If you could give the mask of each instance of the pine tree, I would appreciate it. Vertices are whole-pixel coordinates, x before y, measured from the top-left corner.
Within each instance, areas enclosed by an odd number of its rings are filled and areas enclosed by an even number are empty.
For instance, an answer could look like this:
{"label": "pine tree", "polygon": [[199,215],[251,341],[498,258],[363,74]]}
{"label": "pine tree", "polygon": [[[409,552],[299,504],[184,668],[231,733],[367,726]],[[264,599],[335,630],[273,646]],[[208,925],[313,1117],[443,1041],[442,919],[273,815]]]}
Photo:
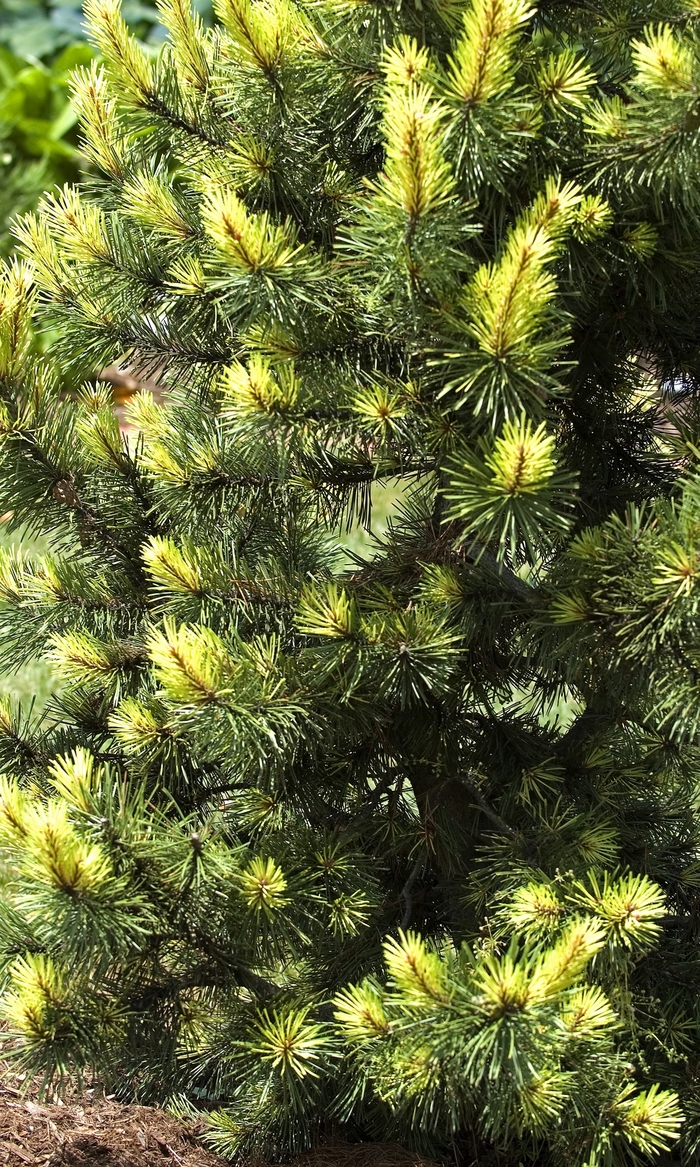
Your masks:
{"label": "pine tree", "polygon": [[[129,34],[115,0],[88,0],[88,24],[103,61],[76,72],[73,98],[94,176],[80,188],[55,191],[18,228],[26,259],[4,269],[0,299],[0,503],[15,530],[43,533],[52,554],[5,553],[0,564],[4,664],[49,656],[64,684],[43,716],[7,703],[0,715],[2,894],[0,941],[6,1052],[47,1082],[96,1075],[112,1092],[207,1115],[210,1140],[228,1156],[282,1158],[328,1136],[396,1141],[462,1163],[581,1165],[697,1161],[699,1142],[700,723],[700,345],[700,10],[689,0],[530,7],[522,0],[217,0],[218,25],[207,32],[183,0],[159,0],[170,40],[156,61]],[[126,435],[93,371],[119,358],[167,386],[163,402],[143,391],[130,401]],[[398,499],[390,525],[365,554],[349,554],[342,531],[371,524],[373,501],[389,487]],[[54,339],[41,357],[29,347],[34,314]],[[64,386],[85,379],[77,400]]]}

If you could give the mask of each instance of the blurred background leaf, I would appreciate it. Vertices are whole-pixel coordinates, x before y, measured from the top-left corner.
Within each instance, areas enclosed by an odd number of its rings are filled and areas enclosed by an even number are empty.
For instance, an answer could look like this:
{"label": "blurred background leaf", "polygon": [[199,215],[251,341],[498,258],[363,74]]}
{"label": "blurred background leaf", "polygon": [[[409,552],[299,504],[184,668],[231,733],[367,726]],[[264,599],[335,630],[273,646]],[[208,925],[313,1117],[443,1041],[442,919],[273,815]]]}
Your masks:
{"label": "blurred background leaf", "polygon": [[[63,0],[56,4],[40,0],[0,0],[0,254],[6,256],[14,250],[10,225],[12,218],[33,208],[43,190],[77,180],[87,166],[80,153],[74,114],[67,95],[71,70],[87,63],[97,54],[85,41],[81,0]],[[123,14],[136,37],[155,50],[165,35],[155,5],[135,1],[123,5]],[[211,4],[206,0],[197,5],[206,24],[211,22]]]}

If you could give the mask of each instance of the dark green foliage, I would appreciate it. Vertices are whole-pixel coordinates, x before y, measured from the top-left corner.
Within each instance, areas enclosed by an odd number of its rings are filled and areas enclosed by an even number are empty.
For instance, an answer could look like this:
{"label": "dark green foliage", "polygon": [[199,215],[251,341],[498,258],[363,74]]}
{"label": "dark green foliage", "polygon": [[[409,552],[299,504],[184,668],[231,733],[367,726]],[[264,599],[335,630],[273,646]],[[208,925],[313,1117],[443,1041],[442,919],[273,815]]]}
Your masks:
{"label": "dark green foliage", "polygon": [[[700,1133],[698,1006],[700,559],[699,280],[700,14],[682,3],[527,7],[518,0],[377,3],[220,0],[210,32],[181,0],[161,0],[169,41],[157,60],[131,38],[114,0],[90,0],[91,36],[105,63],[80,69],[72,83],[85,156],[101,177],[48,196],[18,230],[29,263],[5,270],[0,318],[0,512],[49,540],[52,554],[1,557],[3,659],[10,665],[48,656],[64,686],[42,720],[8,704],[0,719],[0,841],[6,862],[0,942],[8,1046],[27,1067],[55,1078],[96,1070],[112,1091],[207,1114],[211,1140],[227,1154],[284,1157],[329,1134],[394,1140],[464,1163],[583,1165],[697,1161]],[[119,358],[162,379],[164,401],[140,392],[118,419],[107,391],[89,383],[75,401],[59,387]],[[362,557],[343,550],[338,532],[371,521],[372,500],[386,483],[400,499],[387,531]],[[34,304],[56,339],[41,359],[29,352]]]}

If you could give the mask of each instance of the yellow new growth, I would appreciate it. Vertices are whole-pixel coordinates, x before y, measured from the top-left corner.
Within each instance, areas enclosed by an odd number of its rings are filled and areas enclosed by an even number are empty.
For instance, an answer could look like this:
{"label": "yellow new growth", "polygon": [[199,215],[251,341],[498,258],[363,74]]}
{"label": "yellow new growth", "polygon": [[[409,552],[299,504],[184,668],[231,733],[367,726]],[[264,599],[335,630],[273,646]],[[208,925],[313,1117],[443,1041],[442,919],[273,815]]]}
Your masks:
{"label": "yellow new growth", "polygon": [[168,238],[185,239],[194,233],[192,227],[183,216],[173,192],[167,184],[153,174],[141,173],[136,175],[124,184],[122,191],[122,204],[125,214],[133,218],[146,227]]}
{"label": "yellow new growth", "polygon": [[0,381],[8,381],[19,375],[26,361],[31,343],[31,320],[35,297],[29,266],[15,260],[12,264],[3,264],[0,268]]}
{"label": "yellow new growth", "polygon": [[388,973],[395,987],[405,999],[416,1005],[433,1005],[437,1003],[446,1003],[449,999],[449,992],[445,968],[438,954],[429,950],[421,937],[417,933],[399,931],[398,939],[389,936],[384,944],[384,958]]}
{"label": "yellow new growth", "polygon": [[[0,597],[6,600],[23,603],[55,604],[60,603],[67,598],[66,586],[61,577],[54,560],[48,556],[37,562],[30,560],[20,549],[12,548],[8,550],[0,550]],[[93,596],[108,599],[109,591],[103,587],[103,581],[96,573],[91,582]]]}
{"label": "yellow new growth", "polygon": [[153,394],[146,390],[141,390],[130,398],[125,406],[125,414],[130,424],[150,438],[162,437],[175,432],[168,419],[167,412],[163,407],[157,403]]}
{"label": "yellow new growth", "polygon": [[492,486],[499,492],[512,496],[537,493],[546,487],[556,470],[555,439],[546,432],[546,424],[542,423],[533,431],[531,420],[524,416],[517,421],[506,421],[500,437],[495,440],[493,452],[485,456],[485,462],[492,472]]}
{"label": "yellow new growth", "polygon": [[51,957],[41,953],[30,953],[14,962],[10,971],[10,991],[6,992],[2,1005],[2,1013],[12,1029],[17,1030],[25,1039],[39,1043],[54,1040],[63,1014],[67,986],[65,974],[56,967]]}
{"label": "yellow new growth", "polygon": [[671,592],[673,599],[689,596],[695,587],[700,573],[700,563],[697,554],[694,550],[689,550],[676,542],[671,542],[667,547],[663,548],[659,555],[659,561],[655,566],[656,575],[652,578],[652,583],[661,591]]}
{"label": "yellow new growth", "polygon": [[168,418],[167,411],[155,401],[154,395],[147,391],[141,391],[133,396],[125,405],[125,413],[129,423],[139,430],[144,440],[144,448],[142,456],[142,466],[169,484],[181,485],[187,481],[190,471],[185,460],[175,455],[168,446],[168,440],[178,437]]}
{"label": "yellow new growth", "polygon": [[591,88],[595,83],[595,77],[584,61],[571,48],[564,51],[550,54],[537,71],[535,78],[536,87],[544,100],[555,110],[574,110],[582,108],[585,104]]}
{"label": "yellow new growth", "polygon": [[31,263],[34,280],[37,286],[58,301],[71,298],[73,290],[69,273],[60,255],[54,238],[45,219],[29,213],[14,224],[14,233],[26,253],[31,256]]}
{"label": "yellow new growth", "polygon": [[654,226],[646,221],[642,221],[626,231],[623,237],[623,245],[635,258],[646,259],[652,256],[657,247],[658,237],[658,232]]}
{"label": "yellow new growth", "polygon": [[377,182],[370,185],[381,205],[401,209],[414,224],[422,216],[444,205],[452,193],[454,182],[451,170],[442,153],[442,123],[445,113],[445,107],[433,99],[431,87],[412,82],[404,88],[392,84],[387,87],[384,107],[383,130],[386,143],[386,157],[384,171]]}
{"label": "yellow new growth", "polygon": [[124,445],[118,419],[111,400],[111,395],[105,384],[91,385],[87,383],[81,390],[78,397],[79,407],[77,431],[81,440],[83,453],[95,464],[105,464],[119,467],[123,466],[125,454]]}
{"label": "yellow new growth", "polygon": [[88,842],[79,837],[69,820],[66,803],[62,801],[44,804],[36,809],[27,824],[24,858],[28,872],[34,880],[38,880],[61,892],[73,897],[98,891],[110,878],[112,873],[109,861],[99,844]]}
{"label": "yellow new growth", "polygon": [[613,212],[608,202],[597,195],[588,195],[581,199],[574,220],[572,228],[575,237],[584,241],[594,239],[608,230],[613,221]]}
{"label": "yellow new growth", "polygon": [[573,901],[594,914],[598,924],[615,943],[631,948],[644,948],[655,942],[661,931],[661,921],[666,913],[665,897],[660,887],[645,876],[629,873],[612,880],[607,871],[600,881],[592,870],[588,875],[587,883],[578,883],[571,897]]}
{"label": "yellow new growth", "polygon": [[42,219],[60,243],[64,255],[79,262],[97,263],[109,260],[111,253],[107,236],[104,212],[95,203],[83,201],[75,188],[66,186],[56,194],[47,193],[42,199],[39,208]]}
{"label": "yellow new growth", "polygon": [[263,1011],[254,1031],[256,1042],[251,1048],[251,1053],[258,1055],[282,1075],[290,1074],[298,1078],[317,1077],[316,1064],[325,1042],[322,1025],[307,1021],[309,1008],[286,1012],[280,1011]]}
{"label": "yellow new growth", "polygon": [[261,139],[250,133],[237,138],[235,145],[226,160],[226,165],[230,173],[230,177],[236,187],[242,186],[247,189],[253,190],[268,187],[274,162],[274,154],[271,147]]}
{"label": "yellow new growth", "polygon": [[202,587],[202,574],[195,556],[181,549],[169,538],[153,536],[142,548],[142,556],[147,572],[152,579],[165,587],[172,593],[186,595],[198,595]]}
{"label": "yellow new growth", "polygon": [[528,987],[528,1003],[536,1004],[556,996],[572,986],[580,977],[591,960],[603,947],[605,940],[605,932],[591,921],[579,920],[572,923],[559,941],[535,966]]}
{"label": "yellow new growth", "polygon": [[627,131],[627,108],[618,95],[591,104],[584,116],[584,124],[589,133],[597,137],[619,140],[623,138]]}
{"label": "yellow new growth", "polygon": [[174,485],[182,485],[186,483],[190,472],[188,468],[167,446],[164,442],[157,440],[147,442],[142,458],[143,467],[165,482]]}
{"label": "yellow new growth", "polygon": [[116,667],[113,655],[102,641],[86,631],[71,631],[63,633],[54,633],[51,639],[47,658],[59,667],[60,673],[67,681],[80,684],[102,679],[114,672]]}
{"label": "yellow new growth", "polygon": [[119,179],[123,178],[125,171],[124,148],[121,134],[116,100],[110,96],[107,78],[104,67],[93,61],[88,68],[80,68],[72,75],[71,84],[72,103],[83,131],[83,147],[87,155],[96,166]]}
{"label": "yellow new growth", "polygon": [[154,712],[133,698],[125,698],[109,719],[110,728],[124,748],[130,752],[138,752],[174,735],[167,722],[163,724],[156,716]]}
{"label": "yellow new growth", "polygon": [[138,106],[146,105],[153,92],[152,66],[146,54],[130,34],[121,13],[121,0],[86,0],[84,11],[91,37],[103,56],[107,70],[118,83],[120,96]]}
{"label": "yellow new growth", "polygon": [[697,89],[693,76],[693,56],[690,46],[681,42],[669,25],[659,24],[655,29],[652,25],[645,29],[644,40],[635,40],[632,44],[633,61],[637,68],[636,83],[642,89],[674,95],[695,93]]}
{"label": "yellow new growth", "polygon": [[153,630],[148,639],[148,651],[158,679],[163,685],[168,697],[172,700],[185,705],[201,705],[218,700],[221,696],[225,678],[228,673],[228,658],[225,647],[213,631],[203,626],[192,628],[183,625],[176,627],[172,621],[165,620],[163,631]]}
{"label": "yellow new growth", "polygon": [[493,1019],[541,1005],[568,991],[582,975],[587,965],[603,946],[605,939],[603,930],[587,920],[575,920],[554,946],[533,962],[511,950],[500,956],[490,954],[486,956],[475,977],[477,999],[485,1013]]}
{"label": "yellow new growth", "polygon": [[489,953],[484,958],[474,977],[475,1001],[489,1018],[495,1020],[509,1013],[522,1011],[526,1007],[528,999],[528,970],[523,961],[518,962],[510,951],[499,956]]}
{"label": "yellow new growth", "polygon": [[52,785],[57,794],[71,806],[85,813],[89,813],[94,807],[94,796],[102,776],[102,768],[95,765],[94,756],[86,749],[79,748],[74,750],[71,756],[65,756],[54,759],[48,767]]}
{"label": "yellow new growth", "polygon": [[555,595],[550,606],[550,615],[555,624],[564,624],[575,623],[589,619],[591,615],[590,605],[583,594],[578,588],[571,592],[560,592]]}
{"label": "yellow new growth", "polygon": [[598,1032],[615,1028],[619,1023],[606,995],[599,985],[585,985],[575,990],[568,998],[566,1005],[560,1016],[564,1026],[571,1036],[579,1038],[586,1038]]}
{"label": "yellow new growth", "polygon": [[6,845],[16,844],[25,838],[28,832],[28,828],[35,806],[34,797],[27,791],[23,790],[13,781],[0,774],[0,842]]}
{"label": "yellow new growth", "polygon": [[195,296],[203,294],[206,288],[206,277],[200,259],[193,255],[185,255],[177,259],[168,270],[168,285],[172,291],[179,295],[186,295]]}
{"label": "yellow new growth", "polygon": [[212,194],[204,201],[201,211],[205,231],[218,250],[231,266],[249,274],[278,272],[287,267],[303,248],[297,242],[292,230],[284,226],[274,224],[267,213],[250,214],[241,199],[231,190],[221,189]]}
{"label": "yellow new growth", "polygon": [[430,51],[424,46],[419,46],[415,38],[402,35],[397,40],[395,44],[386,49],[381,65],[388,85],[401,88],[420,83],[427,80],[431,69]]}
{"label": "yellow new growth", "polygon": [[350,893],[342,893],[331,902],[329,913],[332,932],[337,937],[357,935],[361,926],[366,923],[370,913],[370,904],[366,896],[360,890]]}
{"label": "yellow new growth", "polygon": [[483,351],[502,361],[520,356],[527,357],[529,340],[541,325],[543,317],[556,289],[556,283],[552,274],[543,269],[558,253],[562,234],[575,223],[577,208],[581,201],[580,191],[572,184],[561,185],[554,179],[550,179],[534,203],[521,217],[509,233],[500,257],[494,264],[482,266],[477,272],[466,292],[466,305],[470,310],[472,322],[469,329]]}
{"label": "yellow new growth", "polygon": [[474,0],[464,14],[464,28],[448,66],[448,92],[450,97],[468,106],[475,106],[508,90],[513,82],[515,67],[513,53],[518,32],[534,13],[526,0]]}
{"label": "yellow new growth", "polygon": [[542,1072],[525,1081],[519,1087],[517,1092],[520,1114],[516,1120],[518,1129],[522,1132],[527,1131],[536,1134],[544,1134],[561,1111],[567,1098],[567,1090],[568,1082],[566,1076],[555,1070]]}
{"label": "yellow new growth", "polygon": [[630,1143],[646,1156],[655,1156],[677,1139],[684,1117],[676,1092],[661,1089],[656,1083],[648,1090],[635,1095],[633,1085],[625,1087],[611,1109],[616,1129]]}
{"label": "yellow new growth", "polygon": [[565,910],[559,899],[553,886],[545,883],[532,883],[520,888],[514,893],[508,913],[508,918],[511,925],[518,929],[525,929],[529,931],[542,931],[558,924]]}
{"label": "yellow new growth", "polygon": [[239,61],[270,76],[276,72],[289,54],[295,50],[305,31],[301,17],[287,0],[260,0],[255,5],[248,0],[213,0],[216,13],[234,42],[235,51]]}
{"label": "yellow new growth", "polygon": [[204,93],[207,89],[209,82],[209,70],[204,29],[199,15],[194,13],[189,0],[157,0],[157,6],[163,23],[170,33],[176,65],[180,79]]}
{"label": "yellow new growth", "polygon": [[296,404],[300,386],[292,365],[284,365],[273,372],[270,361],[255,353],[250,359],[247,368],[238,361],[227,367],[221,376],[221,387],[225,400],[224,411],[239,415],[262,413],[273,415],[288,412]]}
{"label": "yellow new growth", "polygon": [[349,1040],[361,1040],[382,1036],[388,1032],[389,1024],[385,1011],[381,992],[371,981],[365,980],[361,985],[352,985],[341,991],[335,999],[335,1020],[342,1026],[345,1037]]}
{"label": "yellow new growth", "polygon": [[274,912],[288,904],[287,881],[282,870],[272,858],[255,857],[247,867],[239,873],[238,882],[242,897],[247,907],[253,911],[271,917]]}
{"label": "yellow new growth", "polygon": [[360,389],[355,393],[350,403],[352,411],[372,426],[378,434],[387,437],[394,431],[407,412],[405,399],[398,388],[386,384],[377,383]]}
{"label": "yellow new growth", "polygon": [[303,592],[299,602],[297,625],[300,631],[308,635],[321,636],[343,639],[351,639],[357,634],[360,624],[360,614],[354,597],[334,582],[330,582],[321,587],[310,586]]}

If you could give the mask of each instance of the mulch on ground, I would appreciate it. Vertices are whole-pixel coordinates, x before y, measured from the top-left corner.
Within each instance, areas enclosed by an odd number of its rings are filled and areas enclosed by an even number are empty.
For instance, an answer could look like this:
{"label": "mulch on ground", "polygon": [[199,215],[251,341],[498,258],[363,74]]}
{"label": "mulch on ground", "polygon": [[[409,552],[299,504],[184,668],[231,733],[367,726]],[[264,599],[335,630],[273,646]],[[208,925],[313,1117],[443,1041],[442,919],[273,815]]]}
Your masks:
{"label": "mulch on ground", "polygon": [[23,1098],[9,1087],[0,1087],[0,1164],[16,1167],[27,1164],[45,1167],[225,1167],[223,1160],[198,1143],[196,1130],[185,1126],[156,1109],[135,1105],[123,1105],[104,1098],[86,1099],[82,1104],[41,1103]]}
{"label": "mulch on ground", "polygon": [[[225,1161],[208,1150],[199,1142],[197,1129],[185,1126],[156,1109],[135,1105],[125,1105],[101,1097],[81,1104],[39,1103],[24,1099],[0,1085],[0,1164],[16,1167],[26,1164],[35,1167],[226,1167]],[[301,1156],[289,1167],[437,1167],[400,1147],[390,1144],[361,1143],[352,1145],[331,1142]]]}
{"label": "mulch on ground", "polygon": [[[39,1095],[33,1082],[27,1091],[26,1078],[13,1074],[7,1063],[0,1061],[0,1167],[21,1167],[25,1164],[35,1167],[227,1167],[226,1162],[203,1145],[201,1128],[183,1123],[155,1108],[120,1103],[96,1090],[87,1089],[82,1094],[44,1100]],[[289,1167],[438,1167],[396,1144],[328,1142],[298,1157]],[[250,1167],[266,1167],[258,1162]]]}

